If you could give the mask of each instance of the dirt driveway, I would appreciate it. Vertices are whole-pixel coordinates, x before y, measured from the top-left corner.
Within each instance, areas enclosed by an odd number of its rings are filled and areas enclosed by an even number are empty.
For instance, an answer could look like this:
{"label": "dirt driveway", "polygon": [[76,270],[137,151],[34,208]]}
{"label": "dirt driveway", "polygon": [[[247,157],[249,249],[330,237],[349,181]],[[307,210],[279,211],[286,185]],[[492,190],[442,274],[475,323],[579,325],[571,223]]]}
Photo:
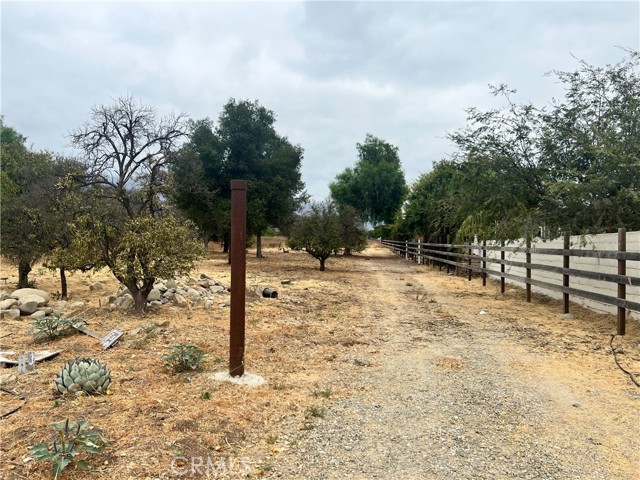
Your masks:
{"label": "dirt driveway", "polygon": [[[495,284],[482,288],[480,280],[469,281],[393,257],[381,247],[367,250],[370,260],[362,263],[361,283],[351,291],[363,307],[357,326],[360,346],[355,368],[339,368],[325,383],[353,391],[352,396],[333,402],[312,429],[299,431],[286,438],[290,448],[274,462],[273,477],[327,479],[339,478],[432,479],[518,478],[529,479],[640,479],[640,390],[615,366],[609,344],[614,319],[574,307],[575,319],[561,317],[558,303],[537,297],[532,305],[522,301],[523,291],[510,291],[506,297],[498,296]],[[615,344],[623,346],[618,358],[635,372],[640,372],[640,351],[637,322],[632,322],[629,335]]]}

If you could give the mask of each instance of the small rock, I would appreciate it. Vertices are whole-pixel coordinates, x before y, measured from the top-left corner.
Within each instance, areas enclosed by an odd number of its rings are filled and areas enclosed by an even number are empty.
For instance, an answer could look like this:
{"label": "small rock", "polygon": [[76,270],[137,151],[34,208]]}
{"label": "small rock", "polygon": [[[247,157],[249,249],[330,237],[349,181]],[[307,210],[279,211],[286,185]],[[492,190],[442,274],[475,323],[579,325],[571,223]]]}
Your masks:
{"label": "small rock", "polygon": [[204,304],[204,310],[212,310],[213,306],[213,302],[210,300],[206,300]]}
{"label": "small rock", "polygon": [[60,300],[53,303],[52,306],[54,308],[57,310],[64,310],[67,306],[68,302],[64,300]]}
{"label": "small rock", "polygon": [[20,310],[16,308],[11,308],[13,309],[1,310],[0,313],[0,319],[5,319],[3,318],[12,319],[17,319],[19,318],[21,314]]}
{"label": "small rock", "polygon": [[188,307],[188,303],[186,299],[181,295],[177,293],[176,293],[174,298],[173,301],[175,306],[182,308]]}
{"label": "small rock", "polygon": [[154,301],[149,302],[149,307],[152,309],[157,310],[161,308],[163,304],[161,301],[154,300]]}
{"label": "small rock", "polygon": [[158,320],[152,323],[157,327],[165,327],[169,325],[170,323],[170,321],[166,319],[162,320]]}
{"label": "small rock", "polygon": [[211,280],[213,279],[204,273],[201,273],[200,275],[200,279],[206,279]]}
{"label": "small rock", "polygon": [[100,290],[104,289],[104,284],[100,282],[95,282],[89,286],[89,288],[91,291]]}
{"label": "small rock", "polygon": [[71,308],[80,308],[85,306],[85,302],[83,301],[75,301],[77,302],[73,302],[68,306]]}
{"label": "small rock", "polygon": [[158,289],[154,288],[149,293],[148,298],[147,296],[147,301],[151,302],[155,301],[159,301],[162,296],[162,292]]}
{"label": "small rock", "polygon": [[167,289],[174,289],[174,292],[178,287],[177,282],[174,280],[169,280],[165,282]]}
{"label": "small rock", "polygon": [[570,313],[565,313],[567,314],[562,314],[563,318],[570,319],[574,319],[575,317],[574,315]]}
{"label": "small rock", "polygon": [[125,310],[131,309],[134,305],[135,303],[133,299],[130,295],[126,295],[125,297],[122,297],[122,300],[118,306],[120,309]]}
{"label": "small rock", "polygon": [[[30,315],[38,310],[38,307],[44,304],[41,297],[33,296],[29,298],[40,298],[40,301],[35,299],[23,301],[20,302],[19,307],[20,312],[26,315]],[[30,297],[25,297],[28,298]]]}
{"label": "small rock", "polygon": [[285,279],[281,281],[282,286],[283,285],[287,285],[291,284],[291,280],[289,279]]}
{"label": "small rock", "polygon": [[133,329],[128,333],[133,336],[136,335],[137,335],[143,332],[143,328],[141,327],[137,327]]}
{"label": "small rock", "polygon": [[481,315],[486,315],[487,313],[486,311],[482,310],[478,313]]}
{"label": "small rock", "polygon": [[42,310],[39,310],[30,315],[31,318],[38,319],[44,318],[46,317],[46,313]]}
{"label": "small rock", "polygon": [[18,304],[18,300],[13,298],[11,298],[4,300],[0,301],[0,310],[7,310],[12,308],[13,306]]}
{"label": "small rock", "polygon": [[222,286],[218,285],[214,285],[208,288],[211,293],[218,294],[222,294],[225,290],[226,289]]}

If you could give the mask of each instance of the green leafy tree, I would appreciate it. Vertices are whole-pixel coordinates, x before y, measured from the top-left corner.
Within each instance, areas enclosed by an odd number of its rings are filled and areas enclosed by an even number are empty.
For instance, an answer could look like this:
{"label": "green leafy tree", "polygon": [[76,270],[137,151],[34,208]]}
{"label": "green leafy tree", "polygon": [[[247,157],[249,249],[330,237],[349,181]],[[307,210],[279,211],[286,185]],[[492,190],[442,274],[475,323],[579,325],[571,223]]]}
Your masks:
{"label": "green leafy tree", "polygon": [[336,176],[336,181],[330,184],[331,195],[338,205],[350,205],[356,209],[364,220],[376,224],[383,222],[392,223],[397,212],[400,208],[407,192],[407,188],[398,153],[398,148],[368,133],[363,144],[357,143],[358,160],[354,168],[348,168]]}
{"label": "green leafy tree", "polygon": [[457,229],[458,239],[472,238],[476,234],[482,238],[507,240],[520,238],[536,232],[541,220],[540,207],[546,191],[539,162],[540,112],[532,104],[517,105],[510,98],[516,92],[502,85],[492,88],[492,94],[504,98],[507,104],[504,108],[494,109],[485,112],[472,108],[467,110],[467,127],[447,136],[459,147],[456,157],[461,174],[458,179],[460,183],[457,198],[458,210],[464,219]]}
{"label": "green leafy tree", "polygon": [[324,272],[326,260],[343,245],[341,225],[337,209],[333,202],[329,200],[321,202],[312,202],[308,211],[298,217],[292,227],[288,240],[288,245],[294,249],[302,249],[320,262],[320,270]]}
{"label": "green leafy tree", "polygon": [[367,245],[367,232],[362,221],[354,207],[347,205],[338,209],[339,217],[338,215],[341,231],[340,230],[341,247],[345,255],[350,255],[354,252],[359,252],[365,249]]}
{"label": "green leafy tree", "polygon": [[173,172],[173,180],[176,187],[175,199],[178,207],[206,233],[205,241],[211,238],[227,241],[230,233],[230,180],[243,179],[248,181],[247,200],[247,234],[257,236],[257,256],[262,257],[261,236],[268,227],[283,227],[290,224],[297,209],[306,198],[300,170],[303,153],[301,146],[292,144],[275,130],[275,114],[256,102],[230,100],[225,105],[216,126],[209,120],[202,120],[195,123],[190,140],[175,157]]}
{"label": "green leafy tree", "polygon": [[549,190],[545,203],[545,226],[554,231],[569,231],[575,234],[613,231],[622,226],[634,231],[640,228],[640,128],[640,75],[638,71],[640,52],[628,50],[628,57],[616,64],[598,68],[583,61],[575,72],[556,71],[552,74],[565,85],[565,98],[554,102],[550,111],[543,116],[544,128],[541,165],[545,168]]}
{"label": "green leafy tree", "polygon": [[84,153],[86,173],[78,178],[82,187],[94,189],[96,199],[104,206],[100,213],[87,216],[81,221],[83,235],[79,235],[75,245],[82,251],[99,250],[101,262],[109,267],[114,276],[129,289],[134,299],[136,311],[144,309],[148,296],[157,277],[169,277],[190,271],[202,250],[189,226],[177,220],[167,208],[164,201],[170,193],[167,167],[180,139],[186,134],[185,118],[181,115],[157,118],[154,108],[137,103],[131,96],[116,99],[113,105],[96,107],[92,110],[90,120],[71,134],[71,143]]}
{"label": "green leafy tree", "polygon": [[405,205],[403,214],[396,223],[399,231],[412,238],[421,237],[425,242],[444,243],[448,237],[453,239],[464,218],[460,218],[458,199],[461,172],[459,167],[456,163],[449,160],[434,163],[432,171],[423,175],[412,185]]}
{"label": "green leafy tree", "polygon": [[51,185],[55,178],[55,171],[53,157],[49,152],[35,152],[26,146],[26,138],[11,127],[5,125],[2,120],[0,136],[1,145],[0,160],[0,170],[2,174],[2,185],[0,235],[3,256],[18,267],[18,287],[22,288],[30,285],[28,276],[34,265],[47,251],[49,247],[47,240],[47,214],[52,204]]}

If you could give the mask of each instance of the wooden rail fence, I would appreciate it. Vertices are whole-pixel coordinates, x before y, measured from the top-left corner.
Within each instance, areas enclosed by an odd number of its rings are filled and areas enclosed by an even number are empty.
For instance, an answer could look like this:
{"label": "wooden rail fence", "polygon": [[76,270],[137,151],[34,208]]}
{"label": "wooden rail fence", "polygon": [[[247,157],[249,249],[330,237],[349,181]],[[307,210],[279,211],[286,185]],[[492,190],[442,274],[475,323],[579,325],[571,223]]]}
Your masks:
{"label": "wooden rail fence", "polygon": [[[531,301],[531,286],[563,293],[563,313],[569,313],[569,297],[574,296],[592,300],[617,307],[617,335],[624,335],[626,327],[626,310],[640,312],[640,303],[626,299],[626,286],[640,286],[640,276],[631,276],[626,274],[626,261],[640,261],[640,251],[629,252],[626,248],[626,229],[618,229],[618,250],[590,250],[570,249],[570,236],[565,233],[563,249],[543,248],[532,249],[530,240],[522,247],[505,246],[503,241],[501,245],[473,244],[446,244],[426,243],[418,241],[398,241],[385,239],[381,242],[395,253],[420,264],[425,263],[459,270],[466,270],[468,279],[472,279],[472,272],[480,272],[485,287],[487,274],[500,277],[501,293],[505,294],[505,279],[525,283],[527,303]],[[591,257],[617,260],[618,273],[614,274],[576,269],[570,267],[570,257]],[[617,297],[570,287],[570,277],[580,277],[603,282],[615,283],[618,287]],[[532,278],[532,272],[538,270],[562,274],[562,286]],[[562,256],[562,267],[531,262],[531,254]],[[514,261],[505,259],[505,252],[524,252],[526,256],[525,262]],[[525,269],[525,277],[505,272],[505,266],[521,267]],[[500,251],[500,258],[487,257],[487,251]],[[500,264],[500,272],[487,268],[487,263]],[[474,250],[482,253],[474,255]]]}

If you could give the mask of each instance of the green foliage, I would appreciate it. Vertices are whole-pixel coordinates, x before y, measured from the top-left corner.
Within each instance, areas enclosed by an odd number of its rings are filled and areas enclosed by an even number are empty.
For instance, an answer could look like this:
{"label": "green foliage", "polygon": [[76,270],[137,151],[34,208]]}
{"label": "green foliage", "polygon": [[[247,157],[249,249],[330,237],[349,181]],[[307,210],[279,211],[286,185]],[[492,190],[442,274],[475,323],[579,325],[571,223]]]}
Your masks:
{"label": "green foliage", "polygon": [[230,180],[235,179],[247,179],[247,235],[261,236],[270,226],[280,228],[288,225],[298,207],[306,198],[300,171],[303,152],[301,146],[292,144],[275,130],[275,114],[256,102],[230,100],[225,105],[216,126],[208,119],[193,123],[190,141],[175,155],[172,165],[172,179],[175,186],[173,198],[178,208],[200,228],[207,239],[228,240],[230,233]]}
{"label": "green foliage", "polygon": [[190,344],[173,346],[170,354],[163,356],[163,358],[166,362],[164,367],[171,368],[177,373],[181,372],[197,370],[201,368],[205,354],[203,350],[196,345]]}
{"label": "green foliage", "polygon": [[95,359],[89,358],[83,358],[81,359],[71,360],[66,363],[56,377],[54,381],[56,391],[61,395],[68,393],[76,394],[82,392],[89,394],[106,394],[111,381],[111,374],[107,366]]}
{"label": "green foliage", "polygon": [[324,418],[326,414],[326,410],[325,407],[319,406],[314,406],[307,408],[304,415],[306,419],[315,418]]}
{"label": "green foliage", "polygon": [[101,453],[103,448],[110,445],[86,420],[80,420],[76,423],[70,422],[67,418],[65,422],[54,423],[53,426],[57,431],[55,438],[45,443],[40,443],[29,447],[31,457],[37,461],[43,461],[54,462],[52,472],[54,480],[58,478],[64,469],[75,461],[75,465],[82,470],[88,470],[89,466],[85,459],[75,460],[76,456],[85,453],[89,455]]}
{"label": "green foliage", "polygon": [[321,272],[325,270],[325,261],[333,252],[342,246],[340,221],[336,207],[331,201],[327,200],[323,202],[312,202],[310,206],[310,211],[300,216],[293,225],[288,241],[288,245],[294,249],[303,249],[313,257],[319,260]]}
{"label": "green foliage", "polygon": [[107,266],[118,280],[128,287],[134,298],[136,311],[144,309],[147,297],[157,277],[169,278],[189,271],[202,251],[200,243],[196,242],[188,224],[183,224],[166,211],[164,201],[170,193],[171,184],[168,180],[168,165],[179,140],[186,134],[185,117],[181,115],[158,118],[153,108],[140,104],[130,97],[121,97],[111,105],[95,107],[88,122],[71,134],[71,144],[83,152],[85,172],[75,176],[76,183],[95,194],[99,208],[78,218],[79,231],[72,241],[74,252],[100,252],[99,262]]}
{"label": "green foliage", "polygon": [[75,331],[72,326],[76,323],[83,320],[79,318],[67,318],[64,314],[56,313],[51,315],[35,319],[32,323],[32,328],[29,333],[33,335],[37,341],[53,340],[59,337]]}
{"label": "green foliage", "polygon": [[396,213],[400,208],[407,192],[407,188],[398,153],[398,148],[368,133],[363,144],[357,143],[358,160],[354,168],[348,168],[336,177],[336,181],[330,184],[331,197],[341,206],[349,205],[356,209],[363,219],[374,224],[382,222],[389,223],[393,222]]}
{"label": "green foliage", "polygon": [[363,223],[355,209],[348,205],[339,208],[338,216],[341,232],[340,230],[341,247],[344,251],[345,255],[349,255],[353,252],[359,252],[365,249],[367,245],[367,233],[364,227]]}
{"label": "green foliage", "polygon": [[575,72],[552,72],[565,87],[565,96],[545,108],[515,103],[512,98],[515,92],[503,85],[492,88],[493,95],[503,99],[504,107],[483,111],[473,108],[467,110],[467,127],[448,135],[458,149],[451,159],[435,164],[434,169],[414,183],[403,210],[394,227],[396,237],[421,236],[427,241],[442,242],[448,237],[458,243],[474,239],[514,240],[544,233],[547,239],[558,236],[564,231],[574,234],[601,233],[619,228],[640,229],[640,163],[640,136],[638,132],[640,113],[640,53],[627,49],[628,57],[617,64],[599,68],[582,61]]}

